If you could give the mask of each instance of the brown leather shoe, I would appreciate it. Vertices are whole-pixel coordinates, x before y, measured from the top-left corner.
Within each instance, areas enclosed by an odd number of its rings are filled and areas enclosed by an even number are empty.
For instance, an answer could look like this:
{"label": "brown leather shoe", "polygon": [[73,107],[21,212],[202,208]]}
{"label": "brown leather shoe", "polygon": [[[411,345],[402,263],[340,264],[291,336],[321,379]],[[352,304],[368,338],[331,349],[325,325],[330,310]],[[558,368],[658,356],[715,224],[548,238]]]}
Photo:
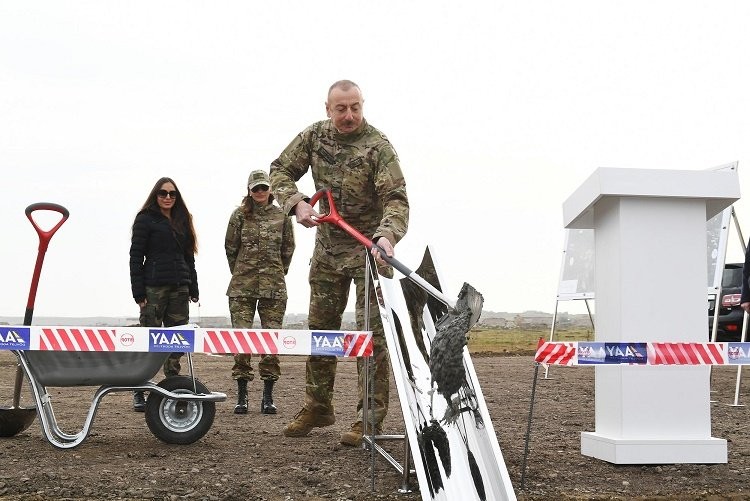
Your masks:
{"label": "brown leather shoe", "polygon": [[324,427],[329,426],[335,423],[335,415],[332,409],[328,414],[322,414],[311,411],[304,407],[296,414],[294,419],[284,428],[283,433],[285,437],[303,437],[309,434],[312,429],[316,427]]}
{"label": "brown leather shoe", "polygon": [[[362,445],[363,431],[363,425],[361,421],[356,421],[352,425],[350,430],[341,434],[340,442],[344,445],[355,447]],[[375,426],[375,435],[382,435],[382,423],[377,423]]]}

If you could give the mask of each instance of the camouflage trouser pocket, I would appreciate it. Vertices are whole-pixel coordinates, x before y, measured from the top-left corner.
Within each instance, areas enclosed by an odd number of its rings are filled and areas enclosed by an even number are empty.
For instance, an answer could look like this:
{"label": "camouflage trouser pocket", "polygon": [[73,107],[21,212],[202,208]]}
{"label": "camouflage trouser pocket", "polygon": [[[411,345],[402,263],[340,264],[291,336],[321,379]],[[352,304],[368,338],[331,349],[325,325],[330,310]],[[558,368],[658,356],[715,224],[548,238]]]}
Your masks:
{"label": "camouflage trouser pocket", "polygon": [[183,354],[181,353],[171,353],[165,361],[163,365],[163,369],[164,375],[168,377],[173,376],[179,375],[181,368],[180,359]]}
{"label": "camouflage trouser pocket", "polygon": [[140,316],[139,318],[140,326],[145,327],[149,327],[160,326],[157,322],[156,315],[156,307],[153,305],[148,303],[140,309]]}

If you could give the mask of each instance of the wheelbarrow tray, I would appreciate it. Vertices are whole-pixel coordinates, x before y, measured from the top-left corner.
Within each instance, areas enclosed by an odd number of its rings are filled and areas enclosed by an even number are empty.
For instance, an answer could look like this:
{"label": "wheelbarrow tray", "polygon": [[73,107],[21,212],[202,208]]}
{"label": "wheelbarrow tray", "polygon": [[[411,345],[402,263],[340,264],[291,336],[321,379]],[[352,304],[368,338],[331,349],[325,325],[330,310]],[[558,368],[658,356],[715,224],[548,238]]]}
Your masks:
{"label": "wheelbarrow tray", "polygon": [[25,356],[28,362],[28,369],[41,385],[57,387],[110,385],[115,386],[130,386],[142,384],[154,378],[170,354],[162,352],[78,352],[48,351],[26,351]]}
{"label": "wheelbarrow tray", "polygon": [[[193,443],[205,435],[212,425],[215,414],[215,402],[226,401],[226,393],[210,392],[192,373],[192,361],[190,375],[168,377],[157,384],[151,381],[160,371],[170,353],[156,352],[90,352],[14,351],[26,373],[34,397],[44,436],[55,447],[65,449],[76,447],[88,436],[100,401],[109,392],[136,391],[148,392],[145,413],[146,423],[153,434],[166,443],[179,444]],[[94,395],[81,430],[74,433],[64,432],[57,422],[47,387],[71,387],[77,386],[99,386]]]}

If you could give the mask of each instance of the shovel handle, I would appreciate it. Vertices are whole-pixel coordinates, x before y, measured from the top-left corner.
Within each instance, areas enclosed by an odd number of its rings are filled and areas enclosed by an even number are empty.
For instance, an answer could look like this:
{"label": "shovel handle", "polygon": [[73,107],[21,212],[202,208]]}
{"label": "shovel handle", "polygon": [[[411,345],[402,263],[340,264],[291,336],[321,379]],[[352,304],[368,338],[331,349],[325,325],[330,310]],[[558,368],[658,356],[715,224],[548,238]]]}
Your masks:
{"label": "shovel handle", "polygon": [[16,369],[13,398],[12,403],[12,408],[18,408],[20,403],[20,394],[22,385],[23,377],[23,369],[19,363],[16,368]]}
{"label": "shovel handle", "polygon": [[330,223],[334,224],[342,229],[366,247],[368,251],[374,248],[378,249],[383,260],[395,268],[405,276],[414,282],[430,294],[452,309],[455,309],[455,302],[450,299],[424,279],[395,258],[387,255],[385,250],[351,226],[341,217],[336,208],[331,191],[326,188],[317,191],[310,200],[309,204],[313,206],[326,194],[329,209],[329,213],[320,216],[316,218],[318,222]]}
{"label": "shovel handle", "polygon": [[[38,234],[39,240],[38,252],[31,284],[24,320],[24,325],[31,325],[35,300],[39,279],[44,258],[50,240],[55,233],[69,217],[69,211],[63,206],[53,203],[42,202],[29,205],[25,210],[25,214]],[[46,210],[60,213],[61,218],[50,230],[43,230],[32,217],[33,213],[40,210]]]}
{"label": "shovel handle", "polygon": [[[376,244],[370,239],[366,237],[357,230],[349,225],[339,214],[334,203],[330,190],[324,188],[317,191],[310,200],[309,205],[314,206],[323,195],[326,195],[329,207],[329,213],[320,216],[315,219],[319,222],[331,223],[345,230],[351,236],[357,240],[369,250],[373,248]],[[385,255],[384,251],[380,253]]]}

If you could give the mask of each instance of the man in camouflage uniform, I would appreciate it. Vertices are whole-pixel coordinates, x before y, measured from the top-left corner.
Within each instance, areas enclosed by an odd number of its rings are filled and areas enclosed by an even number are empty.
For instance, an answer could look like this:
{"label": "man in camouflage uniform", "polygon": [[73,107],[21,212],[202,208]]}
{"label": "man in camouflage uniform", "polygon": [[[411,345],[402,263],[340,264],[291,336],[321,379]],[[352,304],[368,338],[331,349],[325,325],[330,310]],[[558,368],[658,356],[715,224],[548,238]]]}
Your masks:
{"label": "man in camouflage uniform", "polygon": [[[310,168],[316,189],[330,189],[339,214],[353,227],[376,242],[389,256],[393,256],[393,247],[407,231],[409,209],[404,180],[396,152],[386,137],[363,119],[363,99],[359,87],[351,81],[343,80],[335,83],[329,89],[326,104],[327,120],[315,123],[300,133],[272,164],[270,176],[273,190],[278,197],[285,213],[295,215],[297,222],[307,227],[317,226],[316,240],[309,276],[311,292],[308,321],[311,330],[339,330],[352,280],[356,288],[356,316],[359,329],[364,327],[364,286],[365,252],[360,243],[335,225],[318,223],[315,218],[320,215],[308,204],[309,197],[299,192],[295,184]],[[336,420],[332,401],[337,360],[334,356],[309,356],[306,366],[306,391],[304,406],[284,430],[284,435],[290,437],[306,436],[314,427],[330,426]],[[375,370],[373,388],[374,397],[373,416],[367,416],[367,424],[374,417],[376,434],[381,433],[381,424],[388,410],[389,371],[388,354],[375,293],[370,291],[369,324],[373,334]],[[362,400],[363,396],[362,374],[363,360],[358,359],[359,399],[356,420],[348,431],[341,435],[341,444],[355,446],[361,443],[363,432]],[[328,212],[325,198],[321,201],[322,213]],[[385,267],[382,272],[392,277],[392,269]],[[382,265],[378,251],[372,252]]]}
{"label": "man in camouflage uniform", "polygon": [[[234,210],[229,221],[225,238],[225,251],[232,276],[227,290],[232,326],[242,328],[252,328],[256,307],[260,317],[262,329],[281,329],[287,301],[285,277],[290,265],[295,246],[292,222],[273,201],[268,174],[261,169],[249,173],[247,192],[240,207]],[[264,388],[260,409],[262,414],[277,414],[272,396],[273,387],[281,373],[278,356],[267,354],[261,356],[258,368]],[[238,383],[238,402],[234,410],[235,414],[247,414],[247,385],[254,377],[250,354],[235,354],[232,376]]]}

